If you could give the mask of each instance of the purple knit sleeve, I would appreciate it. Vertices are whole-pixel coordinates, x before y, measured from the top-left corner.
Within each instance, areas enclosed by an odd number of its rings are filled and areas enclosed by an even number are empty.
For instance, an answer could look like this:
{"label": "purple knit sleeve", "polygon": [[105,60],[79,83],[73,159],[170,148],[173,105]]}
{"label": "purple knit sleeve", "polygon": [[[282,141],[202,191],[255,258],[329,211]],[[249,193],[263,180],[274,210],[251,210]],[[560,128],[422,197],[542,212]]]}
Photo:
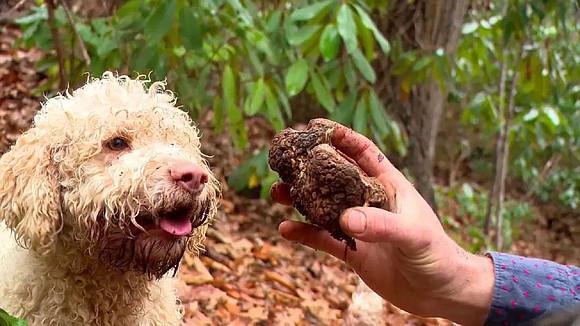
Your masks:
{"label": "purple knit sleeve", "polygon": [[484,325],[516,325],[528,322],[547,313],[551,313],[571,306],[580,303],[580,268],[568,265],[561,265],[547,260],[528,258],[497,252],[489,252],[488,255],[492,257],[495,271],[495,284],[491,308]]}

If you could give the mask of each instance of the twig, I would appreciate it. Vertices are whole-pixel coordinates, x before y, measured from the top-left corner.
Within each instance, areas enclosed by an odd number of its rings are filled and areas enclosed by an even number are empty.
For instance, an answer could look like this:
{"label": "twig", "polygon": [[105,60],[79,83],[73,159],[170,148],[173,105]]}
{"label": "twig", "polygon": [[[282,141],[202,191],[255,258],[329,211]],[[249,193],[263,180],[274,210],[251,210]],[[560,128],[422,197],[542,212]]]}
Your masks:
{"label": "twig", "polygon": [[264,273],[265,278],[268,280],[274,281],[283,286],[289,290],[295,293],[296,293],[296,285],[291,281],[287,279],[282,275],[276,272],[267,270]]}
{"label": "twig", "polygon": [[[497,214],[496,243],[496,249],[501,250],[503,246],[503,238],[502,234],[503,222],[502,213],[505,194],[505,181],[508,169],[509,147],[509,131],[511,126],[511,122],[515,108],[515,99],[517,91],[517,85],[519,77],[519,70],[514,73],[511,87],[508,106],[507,117],[503,127],[502,161],[502,165],[500,179],[498,200]],[[519,59],[521,60],[521,54]]]}
{"label": "twig", "polygon": [[460,150],[459,157],[455,160],[456,161],[451,163],[448,182],[449,182],[449,186],[452,187],[455,182],[457,175],[462,163],[469,155],[469,150],[464,150],[462,146],[460,146]]}
{"label": "twig", "polygon": [[91,62],[91,59],[86,49],[84,42],[77,29],[76,26],[74,19],[70,10],[66,4],[65,1],[61,0],[57,0],[61,5],[63,7],[66,14],[67,18],[78,41],[79,48],[87,66],[89,66]]}
{"label": "twig", "polygon": [[[499,190],[499,177],[501,174],[501,169],[502,131],[500,127],[498,138],[496,144],[496,169],[494,182],[489,194],[486,215],[484,230],[484,235],[489,236],[492,225],[492,221],[494,214],[495,202],[497,194]],[[501,61],[502,59],[499,85],[498,116],[500,119],[504,119],[505,103],[505,92],[507,69],[507,63],[506,61],[507,51],[505,48],[502,50]]]}
{"label": "twig", "polygon": [[561,153],[554,153],[547,162],[546,162],[535,183],[536,184],[530,187],[530,188],[524,196],[524,201],[529,201],[529,200],[532,196],[534,192],[536,185],[544,181],[545,177],[547,176],[549,171],[552,170],[553,167],[557,165],[561,158]]}
{"label": "twig", "polygon": [[28,0],[20,0],[14,7],[10,8],[7,12],[0,14],[0,23],[3,23],[12,20],[10,17],[11,17],[11,15],[23,6]]}
{"label": "twig", "polygon": [[[503,130],[500,126],[498,138],[496,142],[496,165],[494,182],[489,194],[486,214],[486,218],[484,226],[484,236],[489,237],[495,210],[497,203],[498,195],[500,188],[501,177],[503,165],[502,166],[503,149],[502,142]],[[507,57],[508,51],[504,44],[500,57],[501,63],[499,86],[498,113],[499,119],[505,119],[505,110],[506,96],[505,92],[508,66],[507,68]],[[502,16],[505,16],[508,10],[509,2],[505,2],[502,8]]]}
{"label": "twig", "polygon": [[[517,91],[517,85],[519,77],[519,72],[515,70],[512,80],[509,96],[507,99],[507,113],[506,110],[506,98],[505,89],[506,83],[507,61],[506,57],[507,53],[505,47],[502,52],[502,68],[500,80],[498,116],[504,119],[503,124],[500,128],[498,138],[496,144],[496,172],[493,187],[489,195],[486,220],[485,225],[485,235],[488,236],[491,229],[491,225],[494,215],[496,218],[496,247],[498,250],[502,249],[503,243],[502,228],[503,230],[503,218],[502,214],[505,191],[505,181],[508,168],[509,146],[509,133],[515,108],[515,99]],[[524,40],[521,45],[520,52],[516,60],[516,65],[523,59],[525,42]]]}
{"label": "twig", "polygon": [[63,46],[57,29],[56,24],[54,13],[56,6],[53,0],[46,0],[45,2],[47,7],[48,15],[48,22],[52,37],[55,44],[56,53],[59,69],[59,86],[60,90],[64,90],[66,87],[66,80]]}
{"label": "twig", "polygon": [[230,260],[224,255],[218,252],[212,248],[210,247],[206,247],[204,252],[202,254],[218,263],[219,263],[230,268]]}

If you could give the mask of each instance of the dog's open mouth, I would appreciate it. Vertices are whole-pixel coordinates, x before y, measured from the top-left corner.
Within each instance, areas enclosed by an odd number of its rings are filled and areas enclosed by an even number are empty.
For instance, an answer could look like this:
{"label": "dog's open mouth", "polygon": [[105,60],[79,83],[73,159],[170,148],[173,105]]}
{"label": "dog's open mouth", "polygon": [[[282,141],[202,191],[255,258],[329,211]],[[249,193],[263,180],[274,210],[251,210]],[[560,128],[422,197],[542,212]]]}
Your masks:
{"label": "dog's open mouth", "polygon": [[192,223],[189,216],[185,215],[182,216],[178,215],[167,215],[165,216],[161,216],[159,222],[159,227],[163,230],[169,233],[177,236],[181,236],[189,234],[193,228]]}
{"label": "dog's open mouth", "polygon": [[137,224],[147,232],[158,230],[162,231],[167,234],[179,237],[189,235],[193,229],[198,227],[204,223],[207,215],[204,211],[197,214],[194,213],[194,209],[189,207],[183,207],[166,211],[162,211],[158,213],[144,212],[139,215],[136,219]]}

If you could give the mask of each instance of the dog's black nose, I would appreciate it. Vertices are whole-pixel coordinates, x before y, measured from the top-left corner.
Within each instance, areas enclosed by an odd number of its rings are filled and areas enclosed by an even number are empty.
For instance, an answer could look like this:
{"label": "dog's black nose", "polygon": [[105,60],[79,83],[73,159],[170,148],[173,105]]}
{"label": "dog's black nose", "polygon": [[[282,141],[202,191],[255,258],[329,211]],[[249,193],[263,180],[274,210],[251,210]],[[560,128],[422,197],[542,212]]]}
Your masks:
{"label": "dog's black nose", "polygon": [[170,172],[171,178],[176,181],[179,186],[191,193],[195,195],[199,194],[203,189],[209,178],[207,173],[198,165],[188,161],[178,161],[171,167]]}

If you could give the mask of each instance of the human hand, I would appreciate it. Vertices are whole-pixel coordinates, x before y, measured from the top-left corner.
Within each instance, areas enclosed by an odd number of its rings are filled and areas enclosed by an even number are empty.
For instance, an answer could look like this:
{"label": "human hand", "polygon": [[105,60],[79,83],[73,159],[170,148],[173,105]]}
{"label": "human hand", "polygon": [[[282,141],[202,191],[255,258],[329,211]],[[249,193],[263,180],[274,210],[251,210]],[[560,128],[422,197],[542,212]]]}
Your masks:
{"label": "human hand", "polygon": [[[384,187],[392,205],[392,212],[372,207],[356,207],[345,211],[340,220],[342,229],[357,240],[357,251],[348,250],[345,244],[331,237],[328,232],[312,225],[293,221],[284,221],[279,228],[281,235],[288,240],[301,243],[310,247],[327,252],[349,264],[368,286],[389,302],[409,312],[426,317],[442,317],[467,325],[482,325],[489,310],[494,284],[494,273],[491,259],[470,254],[448,237],[434,212],[409,181],[388,160],[370,140],[348,128],[337,124],[331,138],[332,145],[351,159],[370,176],[378,179]],[[278,182],[271,188],[271,196],[278,203],[292,205],[288,184]]]}

